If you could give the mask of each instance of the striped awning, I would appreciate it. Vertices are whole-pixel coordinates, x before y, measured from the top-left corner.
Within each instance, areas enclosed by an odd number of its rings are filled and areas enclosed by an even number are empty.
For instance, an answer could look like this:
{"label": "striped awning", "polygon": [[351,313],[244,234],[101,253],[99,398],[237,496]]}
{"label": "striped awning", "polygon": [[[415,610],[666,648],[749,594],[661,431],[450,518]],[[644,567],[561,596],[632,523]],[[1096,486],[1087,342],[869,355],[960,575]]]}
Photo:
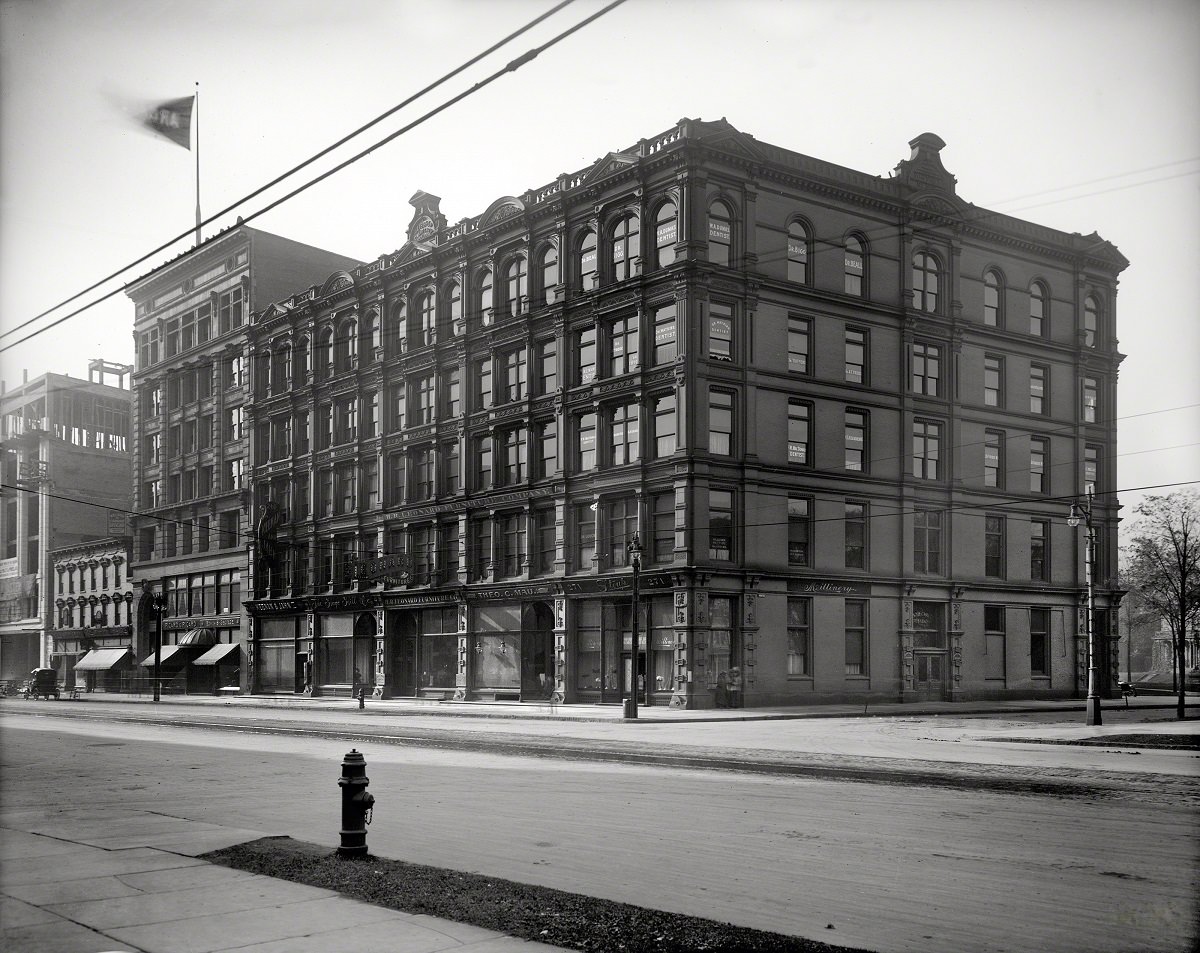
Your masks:
{"label": "striped awning", "polygon": [[106,671],[132,662],[132,651],[128,648],[110,648],[108,649],[94,649],[81,658],[74,666],[75,671]]}
{"label": "striped awning", "polygon": [[240,647],[238,643],[222,643],[211,647],[203,654],[194,660],[193,665],[211,666],[235,660]]}

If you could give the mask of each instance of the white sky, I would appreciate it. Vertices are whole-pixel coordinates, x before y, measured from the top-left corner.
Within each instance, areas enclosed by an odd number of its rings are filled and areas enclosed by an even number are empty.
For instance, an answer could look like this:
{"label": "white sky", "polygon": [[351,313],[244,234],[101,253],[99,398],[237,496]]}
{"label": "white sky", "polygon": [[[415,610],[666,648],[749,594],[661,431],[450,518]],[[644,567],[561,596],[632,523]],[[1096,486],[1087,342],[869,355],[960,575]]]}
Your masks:
{"label": "white sky", "polygon": [[[727,120],[758,139],[884,176],[908,153],[907,141],[930,130],[948,142],[941,156],[965,200],[1070,232],[1098,231],[1132,260],[1118,291],[1118,335],[1121,341],[1119,488],[1200,480],[1200,328],[1195,299],[1200,251],[1200,4],[1189,0],[811,0],[632,0],[523,67],[254,223],[256,227],[368,261],[401,246],[417,189],[440,195],[449,222],[480,213],[498,196],[524,192],[668,128],[682,117]],[[194,225],[194,155],[140,130],[111,105],[114,94],[148,102],[201,93],[201,195],[204,214],[211,215],[388,108],[552,6],[552,0],[104,0],[0,0],[0,329],[10,330]],[[90,357],[132,362],[132,305],[119,290],[112,299],[0,355],[0,376],[11,386],[49,370],[83,376]],[[602,6],[597,0],[578,0],[544,24],[366,135],[363,148]],[[190,246],[184,241],[122,276],[135,278]],[[281,186],[241,210],[245,215],[286,191]],[[1140,493],[1122,493],[1127,519]],[[72,307],[120,286],[112,281]],[[235,212],[204,231],[232,225]],[[333,156],[302,175],[328,169]]]}

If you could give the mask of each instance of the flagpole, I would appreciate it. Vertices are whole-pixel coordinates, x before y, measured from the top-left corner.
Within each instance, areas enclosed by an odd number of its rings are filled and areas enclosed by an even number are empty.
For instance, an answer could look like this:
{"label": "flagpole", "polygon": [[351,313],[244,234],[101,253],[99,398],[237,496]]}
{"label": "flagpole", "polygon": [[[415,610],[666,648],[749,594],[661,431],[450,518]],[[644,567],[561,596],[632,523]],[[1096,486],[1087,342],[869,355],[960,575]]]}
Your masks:
{"label": "flagpole", "polygon": [[195,209],[196,225],[195,239],[197,248],[201,243],[201,226],[200,183],[200,104],[199,85],[198,80],[195,85],[196,89],[195,103],[196,127],[195,171],[196,181],[196,205]]}

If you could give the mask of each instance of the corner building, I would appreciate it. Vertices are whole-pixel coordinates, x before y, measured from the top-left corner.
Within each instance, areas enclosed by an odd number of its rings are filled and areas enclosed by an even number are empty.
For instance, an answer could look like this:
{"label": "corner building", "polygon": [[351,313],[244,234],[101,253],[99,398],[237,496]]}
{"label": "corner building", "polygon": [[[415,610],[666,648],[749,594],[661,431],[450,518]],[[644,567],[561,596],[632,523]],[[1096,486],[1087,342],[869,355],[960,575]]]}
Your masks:
{"label": "corner building", "polygon": [[[1066,524],[1070,501],[1095,488],[1097,619],[1105,692],[1115,681],[1115,488],[1116,282],[1127,261],[1099,235],[1067,234],[972,206],[958,197],[935,135],[920,135],[889,178],[868,175],[754,140],[728,123],[690,120],[524,195],[500,197],[481,215],[448,225],[436,196],[417,192],[404,247],[253,314],[250,325],[253,507],[260,530],[252,593],[254,691],[616,704],[638,684],[642,704],[703,708],[849,701],[1073,696],[1086,687],[1084,538]],[[642,544],[637,658],[632,658],[632,571],[627,545],[637,532]]]}

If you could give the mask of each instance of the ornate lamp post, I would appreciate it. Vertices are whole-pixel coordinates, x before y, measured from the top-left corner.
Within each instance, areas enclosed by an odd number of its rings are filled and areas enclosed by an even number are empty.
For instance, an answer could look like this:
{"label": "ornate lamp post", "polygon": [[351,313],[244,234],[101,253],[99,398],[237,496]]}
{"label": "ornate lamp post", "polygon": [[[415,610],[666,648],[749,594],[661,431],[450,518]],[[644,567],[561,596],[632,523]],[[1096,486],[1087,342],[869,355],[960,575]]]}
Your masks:
{"label": "ornate lamp post", "polygon": [[1086,725],[1102,725],[1102,713],[1097,688],[1098,676],[1095,629],[1094,565],[1096,536],[1092,518],[1092,491],[1089,485],[1085,503],[1072,502],[1067,522],[1073,529],[1084,522],[1086,526],[1085,574],[1087,593],[1086,630],[1088,661],[1088,674],[1086,712]]}
{"label": "ornate lamp post", "polygon": [[639,535],[636,531],[627,546],[627,551],[633,574],[631,660],[631,690],[630,697],[627,701],[624,716],[629,719],[636,719],[638,715],[639,624],[639,579],[642,551]]}

